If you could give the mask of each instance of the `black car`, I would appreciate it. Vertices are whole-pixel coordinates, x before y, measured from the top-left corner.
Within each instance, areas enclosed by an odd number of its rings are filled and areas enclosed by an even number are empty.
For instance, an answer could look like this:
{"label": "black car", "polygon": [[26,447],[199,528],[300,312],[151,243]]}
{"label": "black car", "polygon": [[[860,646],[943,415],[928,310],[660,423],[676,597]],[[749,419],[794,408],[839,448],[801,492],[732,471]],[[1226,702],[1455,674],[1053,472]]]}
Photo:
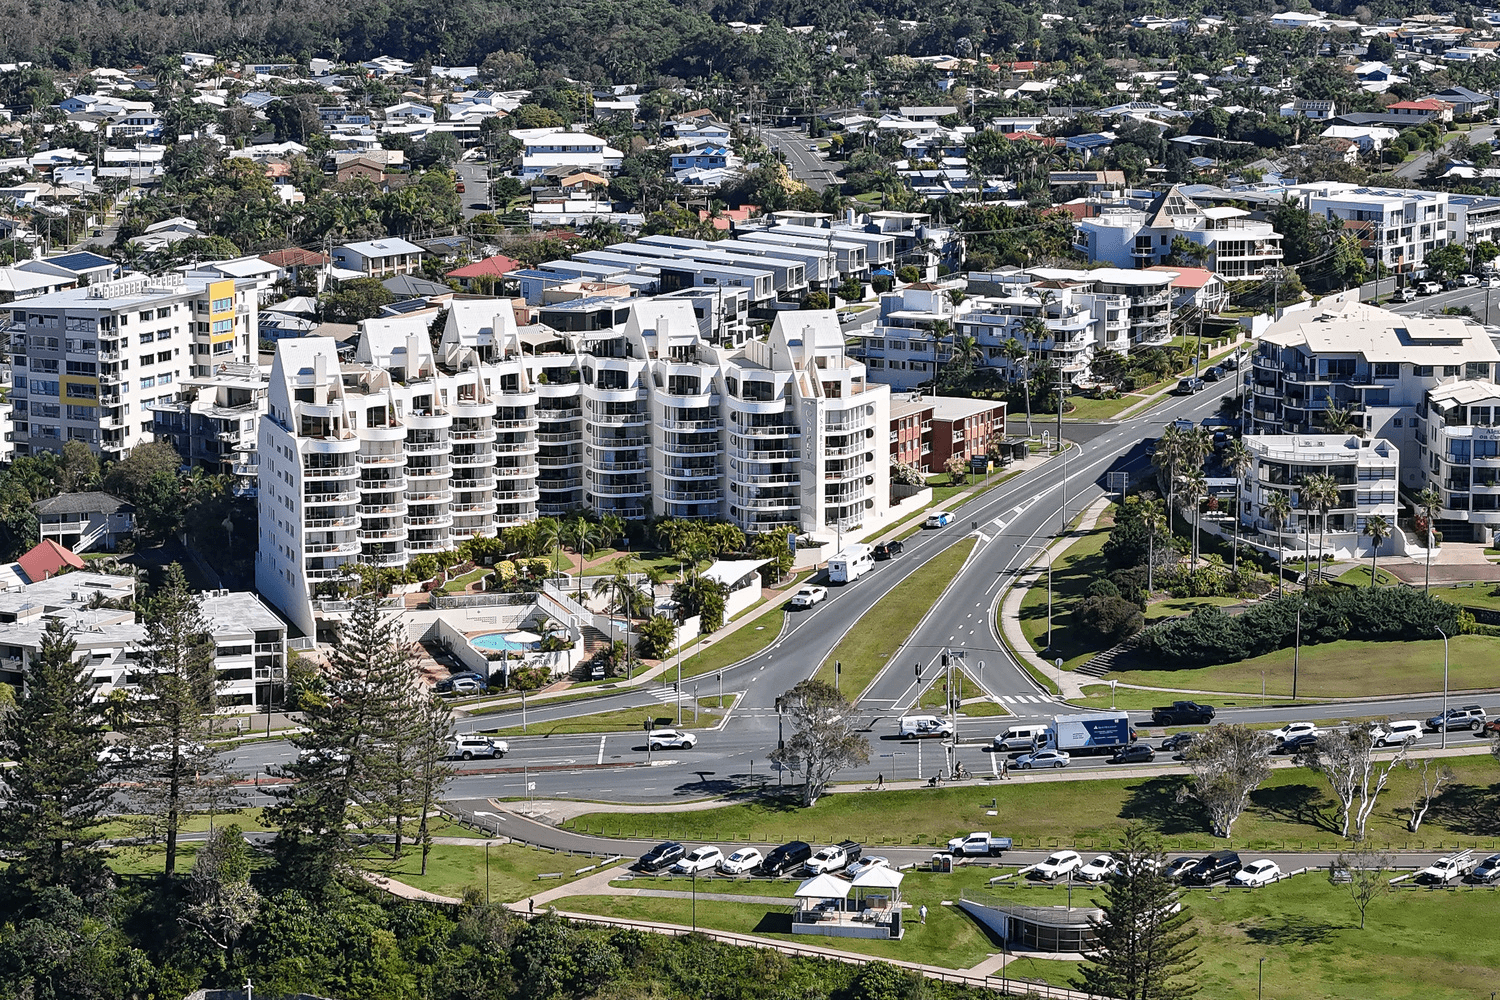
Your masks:
{"label": "black car", "polygon": [[1216,365],[1208,368],[1203,374],[1203,378],[1209,382],[1218,382],[1226,376],[1226,372],[1223,367]]}
{"label": "black car", "polygon": [[796,868],[808,860],[813,854],[811,846],[805,842],[793,841],[773,849],[763,862],[762,869],[765,874],[774,876]]}
{"label": "black car", "polygon": [[1179,395],[1190,395],[1205,389],[1205,383],[1201,378],[1195,377],[1188,377],[1180,380],[1174,392]]}
{"label": "black car", "polygon": [[1164,740],[1160,746],[1161,751],[1174,752],[1181,752],[1193,743],[1198,734],[1194,732],[1185,732],[1176,734]]}
{"label": "black car", "polygon": [[1206,886],[1210,886],[1231,876],[1243,867],[1240,857],[1235,851],[1218,851],[1210,854],[1201,860],[1183,875],[1184,883]]}
{"label": "black car", "polygon": [[872,557],[876,560],[886,560],[901,555],[904,550],[904,543],[898,539],[877,544],[874,548]]}
{"label": "black car", "polygon": [[1316,749],[1318,740],[1316,734],[1308,733],[1284,741],[1275,748],[1275,752],[1287,755],[1294,755],[1305,750],[1311,750]]}
{"label": "black car", "polygon": [[1148,745],[1141,743],[1134,743],[1121,748],[1114,753],[1109,759],[1109,763],[1152,762],[1155,757],[1155,750]]}
{"label": "black car", "polygon": [[641,870],[650,872],[665,869],[682,858],[685,853],[685,848],[681,843],[673,842],[665,842],[654,847],[639,859],[638,865]]}

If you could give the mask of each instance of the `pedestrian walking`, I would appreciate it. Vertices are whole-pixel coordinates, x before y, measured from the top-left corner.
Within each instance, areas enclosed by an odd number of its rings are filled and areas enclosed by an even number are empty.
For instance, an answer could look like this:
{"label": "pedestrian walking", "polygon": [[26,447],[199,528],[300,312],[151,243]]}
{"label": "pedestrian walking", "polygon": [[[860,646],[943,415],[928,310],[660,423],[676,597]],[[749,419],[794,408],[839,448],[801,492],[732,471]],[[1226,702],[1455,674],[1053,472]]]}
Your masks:
{"label": "pedestrian walking", "polygon": [[1000,775],[1003,781],[1004,780],[1008,779],[1009,758],[1002,756],[1000,764]]}
{"label": "pedestrian walking", "polygon": [[921,923],[925,925],[928,911],[926,905],[922,904],[919,910]]}
{"label": "pedestrian walking", "polygon": [[534,915],[534,897],[528,899],[528,912],[530,915]]}
{"label": "pedestrian walking", "polygon": [[879,773],[877,776],[877,780],[876,789],[883,789],[883,773]]}

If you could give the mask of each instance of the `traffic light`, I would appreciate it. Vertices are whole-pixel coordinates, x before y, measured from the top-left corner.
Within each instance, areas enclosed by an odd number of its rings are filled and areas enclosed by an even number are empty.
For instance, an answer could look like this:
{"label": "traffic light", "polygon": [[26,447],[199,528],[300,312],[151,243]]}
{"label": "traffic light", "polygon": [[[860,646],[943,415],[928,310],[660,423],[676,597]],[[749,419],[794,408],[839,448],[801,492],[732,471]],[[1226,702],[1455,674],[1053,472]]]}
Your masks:
{"label": "traffic light", "polygon": [[950,662],[948,653],[944,652],[941,656],[941,665],[943,668],[947,668]]}

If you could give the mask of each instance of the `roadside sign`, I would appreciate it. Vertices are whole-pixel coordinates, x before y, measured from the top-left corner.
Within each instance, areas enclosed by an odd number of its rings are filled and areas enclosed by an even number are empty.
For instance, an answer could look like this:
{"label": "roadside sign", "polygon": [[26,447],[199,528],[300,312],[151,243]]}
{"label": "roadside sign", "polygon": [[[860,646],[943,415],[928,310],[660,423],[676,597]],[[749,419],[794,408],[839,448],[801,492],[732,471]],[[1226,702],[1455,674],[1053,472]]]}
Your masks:
{"label": "roadside sign", "polygon": [[788,551],[794,555],[796,552],[796,533],[790,530],[787,535],[787,543]]}

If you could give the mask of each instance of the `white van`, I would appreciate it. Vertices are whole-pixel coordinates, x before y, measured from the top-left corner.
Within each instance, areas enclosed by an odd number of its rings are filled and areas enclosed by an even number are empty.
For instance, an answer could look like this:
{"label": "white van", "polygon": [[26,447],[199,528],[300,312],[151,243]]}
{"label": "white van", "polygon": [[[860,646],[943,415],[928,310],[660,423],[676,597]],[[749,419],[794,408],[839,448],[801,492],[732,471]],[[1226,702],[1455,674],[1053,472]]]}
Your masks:
{"label": "white van", "polygon": [[952,730],[949,723],[933,715],[901,717],[898,722],[898,735],[903,738],[944,737],[951,736]]}
{"label": "white van", "polygon": [[828,577],[831,584],[842,584],[852,582],[874,567],[873,551],[870,546],[860,543],[849,546],[828,559]]}
{"label": "white van", "polygon": [[1044,747],[1050,740],[1051,728],[1044,724],[1024,724],[1011,727],[994,737],[994,747],[1000,751],[1031,750],[1036,747],[1036,740],[1039,735],[1042,739]]}

